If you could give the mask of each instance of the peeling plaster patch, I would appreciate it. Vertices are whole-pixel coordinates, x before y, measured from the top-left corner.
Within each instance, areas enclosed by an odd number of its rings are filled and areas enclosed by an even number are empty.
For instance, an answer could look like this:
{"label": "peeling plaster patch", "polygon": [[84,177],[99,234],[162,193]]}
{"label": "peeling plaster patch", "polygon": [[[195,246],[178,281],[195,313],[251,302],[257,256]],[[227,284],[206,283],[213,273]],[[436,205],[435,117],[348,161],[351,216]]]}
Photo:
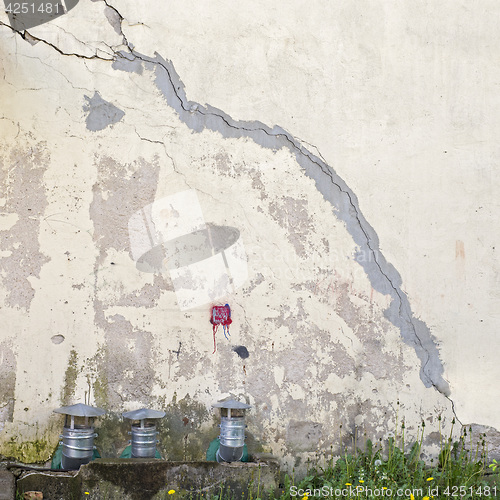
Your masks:
{"label": "peeling plaster patch", "polygon": [[217,170],[221,173],[235,178],[234,168],[232,166],[232,162],[227,153],[223,152],[220,152],[215,155],[215,161]]}
{"label": "peeling plaster patch", "polygon": [[443,438],[442,433],[437,431],[432,431],[434,432],[429,432],[426,436],[424,442],[427,446],[432,445],[442,446]]}
{"label": "peeling plaster patch", "polygon": [[127,306],[151,308],[157,306],[160,298],[163,291],[175,291],[171,280],[167,279],[162,274],[155,274],[154,276],[153,283],[144,285],[141,289],[131,293],[121,295],[121,296],[116,303],[117,306]]}
{"label": "peeling plaster patch", "polygon": [[2,381],[0,385],[0,432],[6,422],[12,422],[13,418],[15,403],[15,393],[16,371],[17,364],[15,355],[10,344],[6,341],[3,341],[0,345],[0,380]]}
{"label": "peeling plaster patch", "polygon": [[213,372],[213,362],[207,355],[211,353],[213,348],[213,343],[210,329],[207,338],[207,352],[202,352],[197,342],[195,341],[199,335],[199,331],[185,327],[182,332],[183,337],[182,346],[182,351],[178,359],[181,364],[174,362],[173,367],[169,378],[175,382],[192,379],[198,376],[204,376]]}
{"label": "peeling plaster patch", "polygon": [[105,344],[94,360],[98,371],[94,389],[98,401],[102,406],[112,408],[122,408],[125,401],[139,400],[146,405],[152,403],[152,390],[155,380],[153,341],[151,332],[135,329],[132,324],[121,315],[106,316],[106,310],[122,302],[131,307],[141,307],[148,303],[151,307],[157,302],[163,289],[169,289],[171,285],[158,276],[152,286],[145,286],[135,294],[122,295],[116,300],[110,298],[106,293],[106,283],[99,282],[99,270],[111,249],[121,252],[130,252],[127,222],[131,215],[154,200],[158,183],[159,167],[157,160],[152,164],[140,159],[130,164],[122,165],[107,156],[97,159],[98,179],[93,188],[94,197],[90,207],[90,215],[94,225],[94,240],[99,251],[95,264],[95,273],[96,277],[94,303],[95,325],[104,332]]}
{"label": "peeling plaster patch", "polygon": [[143,64],[141,60],[130,54],[122,51],[116,52],[116,57],[112,64],[112,69],[133,73],[142,74],[143,70]]}
{"label": "peeling plaster patch", "polygon": [[[155,377],[152,333],[142,330],[135,329],[131,323],[120,315],[114,315],[108,318],[103,318],[103,312],[97,311],[96,319],[101,328],[105,330],[105,346],[101,355],[97,360],[98,374],[101,386],[100,390],[102,399],[100,403],[107,408],[122,409],[125,402],[138,400],[145,405],[155,404],[152,393]],[[131,341],[134,346],[132,350],[128,347]]]}
{"label": "peeling plaster patch", "polygon": [[256,273],[256,275],[255,279],[250,281],[249,285],[247,288],[243,288],[243,291],[248,297],[255,288],[265,281],[265,280],[264,276],[260,273]]}
{"label": "peeling plaster patch", "polygon": [[83,107],[84,112],[88,114],[86,120],[86,126],[89,131],[97,131],[102,130],[111,125],[120,121],[124,117],[125,113],[111,103],[102,99],[98,92],[95,92],[93,97],[84,96],[87,102]]}
{"label": "peeling plaster patch", "polygon": [[297,452],[310,451],[316,449],[323,436],[322,430],[323,426],[322,423],[306,421],[298,421],[291,419],[287,429],[287,442],[292,449]]}
{"label": "peeling plaster patch", "polygon": [[101,252],[99,265],[105,260],[105,256],[107,248],[113,248],[119,251],[130,251],[128,228],[128,221],[133,214],[154,200],[158,183],[159,165],[157,158],[154,163],[149,163],[141,158],[130,164],[122,165],[112,158],[108,157],[102,157],[97,160],[98,180],[93,187],[94,196],[90,208],[90,215],[94,225],[94,237]]}
{"label": "peeling plaster patch", "polygon": [[318,363],[318,380],[325,381],[332,372],[341,378],[348,376],[355,373],[357,368],[355,360],[340,343],[334,344],[330,342],[325,344],[323,353],[328,355],[331,363]]}
{"label": "peeling plaster patch", "polygon": [[25,149],[15,148],[10,151],[0,169],[0,187],[6,201],[3,211],[7,214],[16,214],[18,219],[10,229],[0,231],[0,252],[8,252],[0,258],[0,270],[4,276],[3,285],[7,292],[6,305],[10,307],[20,307],[28,310],[35,293],[29,279],[35,277],[39,279],[41,267],[51,259],[41,253],[38,238],[42,217],[47,207],[46,190],[43,180],[44,175],[49,163],[49,158],[46,152],[46,143],[40,143]]}
{"label": "peeling plaster patch", "polygon": [[106,4],[104,11],[105,16],[109,23],[117,34],[120,35],[122,34],[121,27],[121,20],[119,15],[117,11],[116,10],[111,8],[107,5]]}
{"label": "peeling plaster patch", "polygon": [[345,225],[359,249],[356,261],[362,266],[375,290],[392,298],[391,305],[384,315],[399,329],[403,340],[414,348],[421,362],[420,377],[426,387],[434,386],[437,390],[446,396],[450,394],[450,387],[443,377],[444,369],[434,339],[428,326],[414,317],[408,298],[401,288],[402,280],[400,275],[381,253],[378,236],[361,212],[356,195],[330,165],[304,147],[301,143],[285,130],[278,126],[271,128],[258,121],[236,121],[221,110],[208,105],[204,106],[198,103],[188,100],[182,83],[171,61],[165,60],[158,54],[153,58],[134,53],[141,60],[156,63],[156,83],[168,104],[177,111],[180,119],[195,132],[200,132],[206,128],[218,132],[225,138],[249,138],[262,147],[276,150],[286,147],[294,154],[305,175],[315,181],[317,189],[331,205],[335,214]]}
{"label": "peeling plaster patch", "polygon": [[226,152],[219,152],[214,157],[214,167],[219,174],[223,176],[235,178],[239,176],[245,175],[252,180],[252,188],[259,192],[260,199],[264,200],[268,198],[265,185],[262,179],[262,172],[256,168],[246,166],[244,162],[235,162]]}
{"label": "peeling plaster patch", "polygon": [[[311,359],[316,359],[320,380],[326,379],[331,371],[342,378],[354,374],[356,370],[356,362],[352,355],[340,343],[331,343],[331,334],[320,329],[309,320],[303,306],[303,301],[299,297],[292,313],[292,307],[285,305],[281,306],[279,316],[271,320],[277,328],[286,327],[295,339],[294,348],[286,354],[286,358],[282,361],[287,368],[287,379],[293,382],[300,383],[303,375],[303,368],[298,369],[294,367],[308,367]],[[323,363],[317,357],[309,339],[316,339],[322,342],[324,352],[328,353],[328,363]]]}
{"label": "peeling plaster patch", "polygon": [[297,254],[302,257],[306,257],[306,249],[303,242],[309,241],[308,235],[312,227],[312,220],[307,211],[307,200],[298,200],[287,196],[282,198],[282,203],[272,202],[269,205],[269,212],[272,218],[278,222],[282,228],[286,229],[289,242],[293,245]]}
{"label": "peeling plaster patch", "polygon": [[64,343],[65,337],[62,335],[55,335],[51,337],[52,344],[53,343],[57,345],[62,343],[63,341]]}
{"label": "peeling plaster patch", "polygon": [[[339,394],[338,399],[339,407],[343,408],[343,415],[338,424],[343,426],[340,430],[342,437],[341,442],[343,451],[346,447],[351,448],[353,444],[355,435],[359,437],[361,428],[364,434],[369,437],[380,435],[380,431],[386,433],[388,429],[395,429],[400,422],[396,422],[396,413],[385,403],[381,408],[380,401],[375,405],[372,400],[361,399],[353,393]],[[389,405],[394,401],[391,398]]]}
{"label": "peeling plaster patch", "polygon": [[478,449],[482,448],[485,436],[488,444],[488,460],[496,459],[498,461],[500,458],[500,432],[496,429],[492,427],[478,424],[469,424],[464,426],[469,434],[466,440],[470,442],[470,447],[473,452]]}
{"label": "peeling plaster patch", "polygon": [[[379,322],[376,323],[370,319],[370,315],[363,317],[363,307],[354,305],[349,292],[349,283],[336,282],[334,286],[335,310],[343,319],[362,343],[363,349],[361,355],[360,364],[364,371],[371,373],[378,379],[390,379],[402,382],[404,369],[402,353],[395,356],[384,351],[384,342],[386,331],[381,331]],[[366,298],[366,304],[368,304],[368,298]]]}

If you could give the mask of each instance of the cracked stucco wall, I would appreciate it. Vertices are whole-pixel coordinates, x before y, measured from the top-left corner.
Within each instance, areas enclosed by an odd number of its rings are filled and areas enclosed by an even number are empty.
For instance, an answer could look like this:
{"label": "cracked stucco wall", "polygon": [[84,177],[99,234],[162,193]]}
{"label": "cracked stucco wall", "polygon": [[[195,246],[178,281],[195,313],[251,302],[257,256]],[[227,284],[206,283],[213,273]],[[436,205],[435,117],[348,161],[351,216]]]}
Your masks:
{"label": "cracked stucco wall", "polygon": [[[497,378],[498,270],[496,243],[499,206],[495,201],[499,70],[488,62],[498,55],[497,31],[487,10],[500,11],[494,2],[470,13],[465,2],[427,3],[419,10],[407,1],[390,6],[385,2],[318,3],[312,8],[296,1],[284,8],[262,2],[231,4],[217,0],[204,7],[196,2],[156,3],[145,10],[132,1],[107,2],[80,2],[67,14],[22,33],[10,28],[8,16],[0,17],[0,147],[1,155],[0,296],[4,327],[0,336],[0,453],[28,461],[47,460],[57,443],[60,423],[51,411],[59,406],[88,399],[110,412],[103,424],[103,447],[112,455],[123,445],[116,419],[120,412],[145,406],[169,409],[163,437],[166,458],[201,458],[215,431],[209,406],[229,393],[250,401],[249,435],[256,450],[272,452],[290,467],[338,445],[340,423],[347,437],[356,427],[377,438],[393,430],[398,399],[410,431],[441,413],[446,426],[455,416],[462,424],[476,424],[497,440],[498,414],[493,381]],[[209,302],[181,308],[174,278],[164,266],[147,273],[136,263],[129,233],[130,218],[158,201],[194,190],[206,223],[236,232],[244,248],[247,272],[243,284]],[[228,302],[233,319],[228,340],[219,331],[214,355],[210,306]]]}

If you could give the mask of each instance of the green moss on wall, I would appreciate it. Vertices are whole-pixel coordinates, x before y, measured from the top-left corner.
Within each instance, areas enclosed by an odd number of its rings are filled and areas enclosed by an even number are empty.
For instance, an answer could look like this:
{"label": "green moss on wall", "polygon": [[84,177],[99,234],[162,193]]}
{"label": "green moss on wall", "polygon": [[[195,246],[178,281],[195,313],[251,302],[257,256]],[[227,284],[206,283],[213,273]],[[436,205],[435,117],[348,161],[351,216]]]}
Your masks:
{"label": "green moss on wall", "polygon": [[65,373],[65,377],[64,384],[61,395],[61,401],[63,406],[69,405],[74,394],[75,393],[77,377],[78,376],[77,361],[78,357],[77,353],[74,349],[70,351],[70,356],[68,361],[68,365]]}
{"label": "green moss on wall", "polygon": [[207,409],[204,405],[194,400],[188,395],[178,402],[175,396],[169,404],[164,407],[166,417],[160,420],[158,426],[160,444],[159,449],[164,458],[173,461],[185,461],[204,460],[206,452],[211,441],[218,436],[218,428],[212,414]]}
{"label": "green moss on wall", "polygon": [[96,420],[96,431],[98,436],[95,440],[95,444],[102,458],[114,458],[119,457],[121,453],[128,444],[130,437],[128,433],[130,430],[130,421],[122,419],[121,415],[108,412],[106,415]]}
{"label": "green moss on wall", "polygon": [[94,380],[92,385],[93,393],[95,404],[99,407],[108,408],[107,377],[105,373],[100,373],[99,377],[95,380]]}
{"label": "green moss on wall", "polygon": [[58,444],[42,438],[32,441],[18,442],[13,438],[12,438],[2,446],[2,454],[6,457],[12,458],[18,461],[29,464],[36,463],[43,463],[50,459],[57,445]]}

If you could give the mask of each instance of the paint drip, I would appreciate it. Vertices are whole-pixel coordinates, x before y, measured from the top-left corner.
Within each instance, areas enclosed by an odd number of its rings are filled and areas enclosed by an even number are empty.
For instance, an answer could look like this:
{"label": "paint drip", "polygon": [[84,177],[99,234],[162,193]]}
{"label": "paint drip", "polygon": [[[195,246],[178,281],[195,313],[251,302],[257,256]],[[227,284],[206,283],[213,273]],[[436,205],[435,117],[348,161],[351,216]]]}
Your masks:
{"label": "paint drip", "polygon": [[229,331],[229,326],[232,322],[231,317],[231,312],[229,304],[225,304],[224,306],[212,306],[212,315],[210,321],[213,326],[214,350],[212,354],[216,353],[216,333],[218,329],[219,325],[222,325],[225,338],[228,339]]}

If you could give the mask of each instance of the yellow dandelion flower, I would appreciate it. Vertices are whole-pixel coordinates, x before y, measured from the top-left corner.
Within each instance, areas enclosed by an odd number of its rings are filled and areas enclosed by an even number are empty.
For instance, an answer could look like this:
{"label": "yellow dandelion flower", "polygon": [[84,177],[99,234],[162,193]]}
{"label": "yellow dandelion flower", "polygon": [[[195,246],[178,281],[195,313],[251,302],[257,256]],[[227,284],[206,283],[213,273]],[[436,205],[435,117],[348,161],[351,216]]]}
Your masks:
{"label": "yellow dandelion flower", "polygon": [[351,483],[345,483],[346,486],[350,486],[353,484]]}
{"label": "yellow dandelion flower", "polygon": [[176,490],[172,489],[168,491],[168,494],[171,495],[175,493],[175,491]]}
{"label": "yellow dandelion flower", "polygon": [[430,497],[426,496],[425,497],[424,496],[422,500],[429,500],[429,498]]}
{"label": "yellow dandelion flower", "polygon": [[360,479],[359,482],[361,483],[365,483],[363,482],[365,481]]}
{"label": "yellow dandelion flower", "polygon": [[411,500],[415,500],[415,498],[413,494],[410,494],[410,498]]}
{"label": "yellow dandelion flower", "polygon": [[426,481],[431,481],[435,478],[432,477],[429,477],[429,479],[428,477]]}

